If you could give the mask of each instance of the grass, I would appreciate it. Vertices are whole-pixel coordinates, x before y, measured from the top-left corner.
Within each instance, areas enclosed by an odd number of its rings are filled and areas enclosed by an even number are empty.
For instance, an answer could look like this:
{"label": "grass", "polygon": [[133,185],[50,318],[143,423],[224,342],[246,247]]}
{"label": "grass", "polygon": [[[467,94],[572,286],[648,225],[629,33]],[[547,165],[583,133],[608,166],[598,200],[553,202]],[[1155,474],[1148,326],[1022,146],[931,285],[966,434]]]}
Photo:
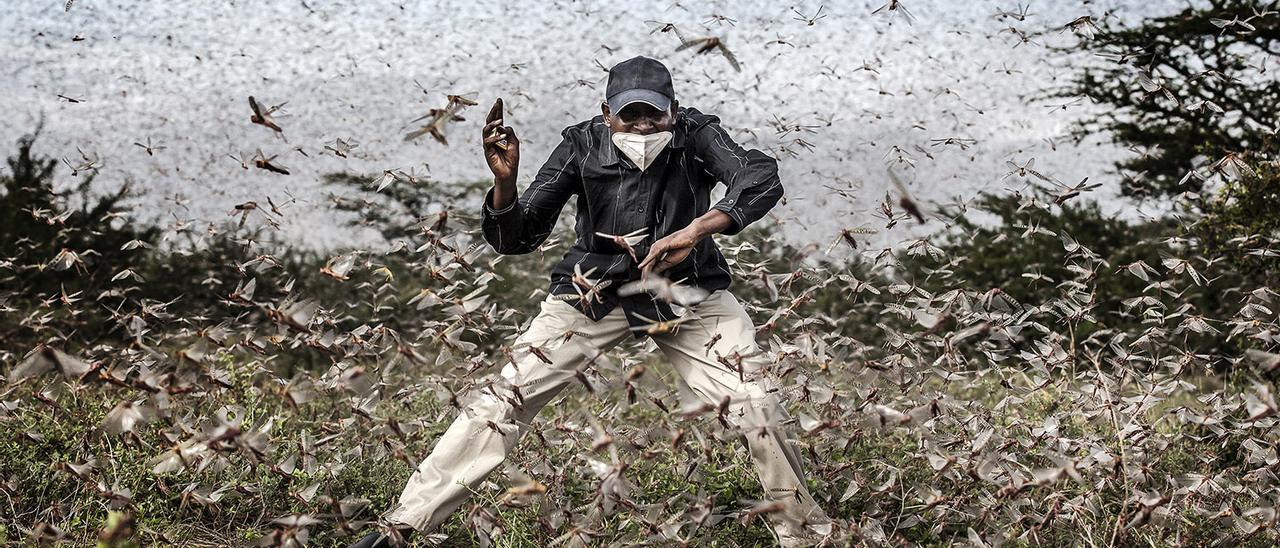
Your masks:
{"label": "grass", "polygon": [[[164,430],[154,423],[136,428],[137,436],[109,437],[96,429],[116,402],[146,397],[136,389],[91,384],[71,385],[56,377],[19,387],[19,395],[41,391],[48,404],[31,397],[4,418],[5,431],[0,437],[0,475],[4,481],[0,538],[8,542],[27,536],[21,531],[46,522],[70,532],[77,543],[91,544],[111,518],[112,504],[103,492],[129,493],[139,539],[143,544],[243,545],[279,528],[271,520],[293,514],[315,513],[317,497],[368,499],[365,508],[342,519],[331,516],[309,529],[309,546],[343,546],[354,538],[341,530],[344,522],[368,520],[392,506],[413,469],[452,420],[452,410],[435,422],[442,409],[433,392],[412,387],[404,398],[378,401],[373,422],[352,412],[348,393],[320,391],[315,399],[296,407],[286,404],[279,382],[257,367],[224,355],[216,363],[231,385],[175,396],[175,409],[189,410],[191,428],[224,408],[242,408],[245,429],[260,428],[274,417],[269,435],[275,451],[259,463],[240,450],[216,455],[191,472],[152,474],[151,459],[192,433]],[[926,428],[877,428],[868,424],[852,424],[814,436],[801,436],[812,492],[832,517],[848,521],[893,543],[942,544],[965,541],[971,528],[983,526],[984,510],[1015,508],[1025,519],[1002,526],[1020,542],[1044,545],[1108,544],[1129,503],[1124,480],[1103,471],[1083,484],[1064,479],[1026,491],[1027,497],[1002,498],[998,486],[974,476],[978,458],[963,449],[980,429],[945,413]],[[591,440],[548,430],[548,439],[565,441],[546,448],[528,435],[507,461],[530,474],[548,464],[556,474],[537,478],[552,487],[546,496],[520,508],[499,501],[507,480],[497,473],[440,529],[451,536],[445,546],[471,546],[481,542],[471,522],[485,519],[502,526],[494,546],[539,546],[570,531],[570,524],[554,519],[566,509],[589,509],[596,498],[596,480],[576,464]],[[715,495],[722,514],[739,510],[739,499],[761,499],[760,484],[740,442],[716,444],[714,419],[694,419],[681,423],[701,429],[713,447],[694,482],[682,477],[691,452],[701,451],[687,440],[678,453],[659,443],[653,458],[641,459],[624,449],[636,504],[656,504],[700,490]],[[1061,379],[1038,388],[1019,384],[1020,375],[990,373],[979,380],[963,383],[924,382],[910,390],[936,394],[973,413],[971,420],[999,431],[1001,442],[1024,444],[1022,462],[1050,466],[1047,448],[1030,433],[1059,411],[1066,398],[1079,397],[1080,380]],[[1130,449],[1152,477],[1171,477],[1189,473],[1210,474],[1243,466],[1242,436],[1214,437],[1193,427],[1164,419],[1172,408],[1197,405],[1192,394],[1182,394],[1140,415],[1163,441],[1158,455],[1145,446]],[[1224,522],[1194,513],[1188,504],[1174,503],[1168,519],[1175,527],[1143,530],[1124,538],[1131,544],[1206,544],[1224,533]],[[699,546],[770,545],[773,538],[760,518],[743,526],[731,515],[717,524],[694,531],[682,529]],[[609,545],[645,539],[648,531],[631,511],[623,509],[600,520],[596,542]],[[602,415],[624,396],[619,392],[592,397],[574,387],[550,405],[557,413]],[[1115,439],[1114,425],[1103,414],[1087,420],[1080,410],[1058,425],[1063,439]],[[271,471],[307,437],[311,442],[332,435],[311,468],[301,458],[291,474]],[[643,401],[622,411],[616,423],[639,431],[660,426],[661,411]],[[925,456],[925,445],[951,444],[951,452],[973,462],[938,473]],[[400,441],[384,426],[387,419],[409,424],[422,417],[423,424]],[[1083,504],[1070,521],[1063,516],[1040,524],[1054,505]],[[102,465],[81,480],[65,465],[80,464],[94,456]],[[818,405],[793,403],[791,411],[821,415]],[[1023,401],[996,409],[1004,394],[1017,392]],[[1088,458],[1089,449],[1068,446],[1066,456]],[[299,493],[317,481],[321,485],[308,502]],[[945,502],[930,501],[930,487],[947,497]],[[858,484],[851,497],[839,500],[851,483]],[[1230,496],[1219,495],[1221,502],[1233,507]],[[1218,455],[1211,462],[1197,455]],[[385,386],[384,395],[401,387]],[[1100,448],[1119,454],[1120,447]]]}

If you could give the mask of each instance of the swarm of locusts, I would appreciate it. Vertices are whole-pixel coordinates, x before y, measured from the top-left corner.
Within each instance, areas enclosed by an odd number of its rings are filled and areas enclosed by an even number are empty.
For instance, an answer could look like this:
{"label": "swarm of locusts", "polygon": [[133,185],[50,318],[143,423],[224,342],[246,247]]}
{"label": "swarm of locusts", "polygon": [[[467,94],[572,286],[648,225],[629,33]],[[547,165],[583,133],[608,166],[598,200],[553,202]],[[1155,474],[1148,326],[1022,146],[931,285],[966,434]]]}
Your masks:
{"label": "swarm of locusts", "polygon": [[[1269,378],[1280,368],[1280,294],[1268,287],[1218,287],[1219,263],[1190,253],[1191,243],[1168,237],[1160,263],[1118,263],[1065,234],[1031,230],[1026,237],[1053,240],[1071,277],[1044,281],[1029,273],[1008,283],[1054,283],[1058,296],[1041,302],[1020,302],[998,287],[973,287],[951,268],[960,261],[922,239],[899,249],[866,250],[859,273],[831,262],[814,266],[755,252],[771,239],[726,247],[767,356],[815,479],[815,493],[837,521],[832,544],[903,544],[909,539],[994,545],[1006,542],[1180,543],[1194,538],[1224,545],[1276,542],[1277,400]],[[493,371],[520,354],[545,355],[546,347],[511,347],[511,340],[530,316],[519,309],[528,296],[496,294],[503,260],[474,238],[476,216],[463,205],[424,224],[409,246],[335,254],[317,272],[347,290],[314,296],[266,252],[230,270],[234,275],[204,281],[228,313],[215,318],[185,315],[179,294],[170,303],[130,298],[143,281],[129,275],[130,264],[96,264],[91,250],[68,250],[43,262],[6,258],[5,284],[42,269],[87,277],[97,268],[116,275],[108,287],[46,295],[33,302],[5,288],[6,324],[39,334],[39,344],[5,351],[0,408],[7,454],[38,460],[41,477],[4,470],[8,538],[81,539],[87,534],[114,534],[106,515],[141,519],[161,500],[186,520],[249,529],[261,545],[338,542],[380,518],[370,509],[371,495],[386,499],[420,459],[451,414],[464,412],[467,391],[493,381]],[[764,506],[746,493],[728,497],[708,480],[749,471],[728,423],[716,406],[690,406],[644,342],[626,342],[577,373],[581,393],[543,411],[508,468],[435,540],[461,535],[485,543],[534,531],[555,546],[636,543],[695,545],[760,523]],[[91,345],[62,327],[95,307],[108,310],[120,339]],[[1133,295],[1099,295],[1095,286],[1099,273],[1120,273],[1145,284]],[[181,543],[193,531],[115,520],[151,542]],[[1238,304],[1231,317],[1204,317],[1188,304],[1195,294],[1214,294]],[[931,291],[896,274],[907,263],[924,260],[946,291]],[[1257,343],[1239,356],[1202,351],[1204,338]],[[1054,207],[1049,193],[1028,193],[1024,204],[1030,224]],[[1143,320],[1121,323],[1095,312],[1101,299],[1121,299],[1123,313]],[[1224,385],[1210,372],[1221,365],[1237,368],[1241,381]],[[306,353],[325,365],[305,369],[285,364]],[[850,230],[826,247],[837,248],[864,236]],[[836,313],[814,305],[820,295],[836,297]],[[744,356],[723,354],[716,359],[733,367]],[[381,486],[352,481],[376,473]],[[544,244],[548,253],[564,245],[559,236]],[[631,291],[680,285],[649,282]],[[401,255],[410,269],[388,268]],[[901,210],[883,223],[912,218]]]}
{"label": "swarm of locusts", "polygon": [[[897,148],[886,165],[863,169],[889,190],[868,214],[808,245],[789,245],[768,229],[717,239],[734,273],[734,292],[751,313],[765,367],[789,413],[784,422],[805,456],[814,495],[834,521],[824,545],[1270,546],[1280,543],[1280,416],[1275,383],[1280,371],[1280,288],[1236,281],[1230,262],[1203,253],[1202,241],[1174,227],[1145,239],[1151,258],[1115,253],[1067,230],[1047,228],[1053,215],[1091,197],[1104,177],[1067,178],[1025,157],[1010,161],[1002,192],[1017,204],[1011,232],[972,230],[960,217],[985,213],[977,203],[927,201],[907,190],[930,184],[904,174],[930,150]],[[179,218],[168,228],[192,241],[231,241],[200,251],[154,250],[140,239],[86,246],[78,237],[50,252],[29,237],[8,243],[0,268],[0,541],[18,543],[331,546],[350,542],[358,531],[387,526],[380,516],[447,424],[513,360],[526,364],[579,335],[571,330],[541,347],[514,344],[545,296],[546,269],[575,236],[563,225],[534,254],[501,257],[480,239],[480,190],[452,196],[398,169],[363,180],[371,220],[392,223],[377,199],[429,205],[385,248],[346,249],[306,264],[239,232],[247,226],[275,227],[288,210],[270,200],[237,204],[225,230]],[[529,424],[490,424],[498,432],[527,431],[509,462],[440,531],[419,540],[422,545],[541,546],[683,546],[768,544],[764,515],[772,512],[751,472],[743,436],[726,418],[728,405],[694,404],[648,338],[627,338],[574,373],[575,382]],[[697,33],[653,20],[651,34],[672,54],[749,72],[760,49],[727,49],[735,19],[714,14]],[[972,280],[957,242],[993,247],[1012,238],[1050,250],[1043,265],[1019,265],[996,284]],[[394,135],[426,147],[474,146],[446,137],[467,111],[498,93],[456,92]],[[588,304],[612,290],[688,304],[706,296],[679,281],[658,278],[612,287],[579,270],[573,278]],[[119,251],[204,271],[175,294],[152,297],[142,263],[103,261]],[[290,124],[281,109],[249,96],[244,129],[282,139]],[[1189,177],[1236,179],[1255,168],[1234,155],[1210,161]],[[29,207],[21,221],[70,233],[72,212]],[[1255,233],[1234,242],[1250,257],[1277,260],[1277,234]],[[910,23],[928,15],[894,0],[865,15]],[[291,171],[261,149],[236,161],[288,180]],[[823,7],[792,7],[799,29],[822,29],[832,21]],[[812,217],[854,196],[836,191],[791,209]],[[997,13],[1022,45],[1040,38],[1016,27],[1030,15],[1021,8]],[[336,138],[323,148],[343,160],[367,152],[352,139]],[[93,172],[111,160],[79,150],[82,163],[63,160],[73,174]],[[1176,84],[1144,75],[1134,92],[1173,96]],[[869,235],[927,227],[936,231],[882,246]],[[639,232],[601,235],[630,255],[647,234]],[[741,370],[745,354],[708,348],[718,362]],[[818,127],[777,120],[780,135],[808,134]],[[1060,30],[1092,37],[1093,22],[1082,16]],[[771,31],[765,51],[788,51],[789,39]],[[974,147],[972,139],[941,137],[935,146]],[[1225,30],[1263,24],[1252,19],[1214,23]],[[1127,294],[1101,288],[1102,279],[1123,279]],[[486,118],[501,118],[513,104],[497,100]],[[647,332],[663,333],[681,326],[653,320]],[[771,215],[764,228],[798,220]],[[97,211],[97,219],[128,218],[121,212]],[[145,154],[165,154],[148,139]],[[34,291],[37,278],[59,282]]]}

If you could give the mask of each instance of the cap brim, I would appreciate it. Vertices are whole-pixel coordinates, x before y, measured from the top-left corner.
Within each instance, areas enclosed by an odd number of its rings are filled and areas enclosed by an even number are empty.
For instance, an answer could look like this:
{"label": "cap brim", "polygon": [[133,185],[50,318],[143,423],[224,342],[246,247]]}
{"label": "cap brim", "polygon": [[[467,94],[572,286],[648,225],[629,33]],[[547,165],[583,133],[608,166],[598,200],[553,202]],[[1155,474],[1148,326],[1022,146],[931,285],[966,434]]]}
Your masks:
{"label": "cap brim", "polygon": [[619,112],[631,103],[640,102],[647,104],[663,111],[669,110],[671,102],[669,98],[662,94],[652,90],[644,89],[633,89],[620,92],[613,97],[606,99],[612,112]]}

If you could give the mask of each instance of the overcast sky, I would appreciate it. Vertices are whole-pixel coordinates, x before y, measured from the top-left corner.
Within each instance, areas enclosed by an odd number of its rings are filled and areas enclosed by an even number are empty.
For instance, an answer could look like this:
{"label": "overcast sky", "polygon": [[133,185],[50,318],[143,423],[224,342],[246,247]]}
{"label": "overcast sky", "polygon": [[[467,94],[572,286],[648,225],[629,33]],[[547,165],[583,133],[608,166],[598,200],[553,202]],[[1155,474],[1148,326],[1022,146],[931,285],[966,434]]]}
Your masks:
{"label": "overcast sky", "polygon": [[[1071,184],[1084,177],[1114,183],[1110,165],[1129,152],[1099,141],[1075,147],[1064,139],[1072,121],[1094,108],[1082,101],[1035,99],[1092,60],[1050,53],[1047,44],[1072,44],[1074,35],[1056,29],[1082,15],[1131,21],[1179,10],[1183,1],[1015,2],[906,0],[910,15],[875,11],[883,2],[676,2],[328,1],[186,2],[79,0],[66,12],[60,0],[9,2],[0,31],[0,108],[9,118],[0,128],[6,156],[43,114],[47,123],[37,151],[78,163],[77,148],[103,160],[98,181],[105,191],[131,179],[147,194],[140,203],[143,218],[220,220],[240,202],[300,199],[288,208],[282,236],[307,246],[327,249],[372,243],[373,233],[340,228],[339,216],[327,208],[321,173],[344,170],[373,177],[387,169],[412,170],[432,184],[489,178],[476,138],[487,106],[500,95],[508,106],[507,122],[522,136],[522,189],[545,160],[563,128],[599,113],[606,67],[635,55],[656,56],[672,69],[680,103],[717,114],[743,145],[779,156],[788,203],[778,208],[788,238],[828,242],[841,227],[884,227],[872,214],[888,187],[885,165],[893,162],[919,198],[944,201],[1026,183],[1008,175],[1007,161],[1031,161],[1039,171]],[[477,92],[481,105],[463,112],[467,119],[447,128],[448,147],[428,138],[404,142],[410,121],[445,103],[445,93]],[[736,73],[722,56],[674,51],[679,42],[669,33],[650,33],[656,22],[673,22],[692,35],[721,35],[743,66]],[[269,105],[289,101],[280,119],[287,142],[248,122],[250,94]],[[290,169],[290,176],[243,168],[227,154],[250,156],[259,148]],[[340,137],[360,144],[346,160],[325,152],[323,146]],[[913,228],[904,223],[875,237],[893,241],[911,237]],[[771,123],[775,118],[813,130],[780,134]],[[1124,208],[1111,191],[1097,193],[1108,212]],[[1049,32],[1024,43],[1009,27],[1028,33]],[[164,146],[151,157],[134,142]],[[59,171],[59,186],[76,181],[66,168]],[[1026,8],[1024,20],[996,14]],[[826,187],[846,188],[853,199],[842,199]],[[810,25],[796,14],[812,15],[826,15]],[[902,150],[911,164],[895,162]]]}

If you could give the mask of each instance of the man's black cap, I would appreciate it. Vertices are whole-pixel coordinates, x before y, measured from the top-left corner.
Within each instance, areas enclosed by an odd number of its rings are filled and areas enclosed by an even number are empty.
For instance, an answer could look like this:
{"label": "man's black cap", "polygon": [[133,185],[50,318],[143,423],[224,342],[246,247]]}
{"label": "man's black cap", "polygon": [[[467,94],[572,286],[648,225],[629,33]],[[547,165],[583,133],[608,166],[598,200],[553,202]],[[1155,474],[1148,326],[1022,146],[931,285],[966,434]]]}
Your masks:
{"label": "man's black cap", "polygon": [[642,56],[637,56],[616,64],[609,71],[606,93],[606,100],[612,113],[619,112],[630,103],[638,101],[651,105],[660,110],[669,110],[671,102],[674,98],[674,93],[671,74],[667,67],[658,60]]}

